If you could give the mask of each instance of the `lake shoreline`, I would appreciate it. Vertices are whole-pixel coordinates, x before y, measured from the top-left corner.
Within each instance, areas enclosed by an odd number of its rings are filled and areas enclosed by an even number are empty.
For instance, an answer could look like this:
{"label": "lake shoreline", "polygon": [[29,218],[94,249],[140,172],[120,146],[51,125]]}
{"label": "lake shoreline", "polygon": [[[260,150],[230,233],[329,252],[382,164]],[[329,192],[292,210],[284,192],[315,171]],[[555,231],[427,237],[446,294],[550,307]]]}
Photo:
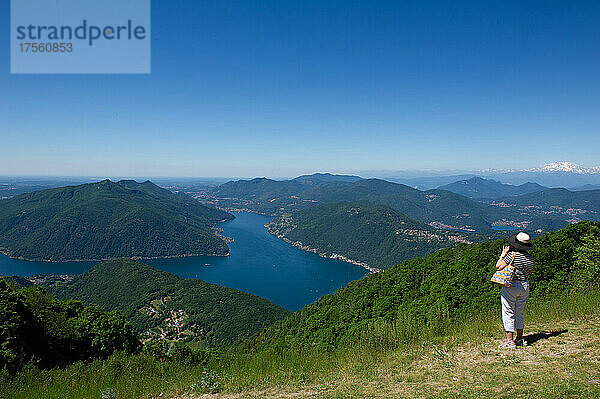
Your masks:
{"label": "lake shoreline", "polygon": [[367,270],[369,274],[373,274],[378,273],[383,271],[383,269],[373,267],[363,262],[356,260],[350,259],[343,255],[334,253],[320,252],[318,249],[310,247],[306,245],[300,241],[293,242],[284,235],[284,234],[276,232],[274,229],[270,228],[269,223],[264,225],[268,232],[279,239],[284,241],[301,250],[314,253],[320,256],[320,257],[343,261],[354,265],[359,266]]}
{"label": "lake shoreline", "polygon": [[62,260],[40,259],[33,259],[20,256],[12,256],[6,249],[0,249],[0,254],[4,255],[11,259],[20,260],[30,262],[62,263],[73,262],[101,262],[124,258],[127,258],[137,260],[169,259],[177,258],[196,257],[206,256],[217,257],[225,257],[230,256],[230,251],[225,254],[192,254],[170,255],[149,257],[133,256],[123,256],[106,258],[92,259],[72,259]]}
{"label": "lake shoreline", "polygon": [[[331,259],[313,255],[274,237],[263,226],[273,218],[255,213],[236,213],[236,218],[220,225],[224,230],[224,235],[235,239],[235,243],[230,244],[230,256],[181,256],[169,258],[161,257],[140,261],[152,267],[169,272],[186,279],[199,279],[212,284],[235,289],[261,297],[292,311],[296,311],[325,295],[330,294],[352,281],[360,279],[369,273],[366,269]],[[80,275],[96,265],[98,261],[77,261],[63,262],[55,260],[48,262],[22,261],[0,254],[0,274],[8,276],[65,275]]]}

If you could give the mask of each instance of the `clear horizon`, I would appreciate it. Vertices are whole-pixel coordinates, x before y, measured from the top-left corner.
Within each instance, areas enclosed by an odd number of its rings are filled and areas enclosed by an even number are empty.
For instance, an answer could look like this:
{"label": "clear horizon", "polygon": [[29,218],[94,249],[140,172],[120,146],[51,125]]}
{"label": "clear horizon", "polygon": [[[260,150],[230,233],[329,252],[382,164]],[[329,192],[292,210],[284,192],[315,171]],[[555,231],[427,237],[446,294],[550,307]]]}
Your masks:
{"label": "clear horizon", "polygon": [[[152,74],[144,75],[10,75],[9,23],[0,28],[6,40],[1,40],[0,113],[2,148],[0,175],[38,176],[267,177],[282,178],[321,171],[349,174],[403,171],[475,171],[485,169],[527,169],[563,159],[588,167],[599,165],[600,131],[600,53],[596,47],[600,40],[600,2],[584,1],[563,3],[499,1],[482,3],[442,2],[399,4],[296,2],[222,2],[182,1],[176,7],[166,2],[152,1]],[[0,13],[9,21],[9,2],[1,2]]]}
{"label": "clear horizon", "polygon": [[[152,175],[112,175],[108,174],[68,175],[24,175],[0,175],[0,178],[14,178],[21,179],[34,178],[49,179],[53,178],[60,179],[82,179],[97,180],[110,179],[114,181],[122,179],[133,179],[139,181],[145,179],[179,179],[200,180],[204,179],[211,180],[226,180],[264,178],[279,180],[286,179],[291,179],[299,176],[316,174],[355,175],[364,178],[404,178],[408,179],[415,178],[420,178],[469,175],[475,175],[487,178],[491,175],[504,173],[517,172],[530,172],[534,169],[538,169],[549,164],[547,163],[538,167],[516,170],[512,169],[476,170],[405,170],[339,171],[335,172],[323,170],[314,170],[292,175],[284,175],[280,176],[272,175],[259,175],[202,176]],[[600,169],[600,165],[573,165],[588,168],[596,168]],[[598,175],[600,172],[592,172]]]}

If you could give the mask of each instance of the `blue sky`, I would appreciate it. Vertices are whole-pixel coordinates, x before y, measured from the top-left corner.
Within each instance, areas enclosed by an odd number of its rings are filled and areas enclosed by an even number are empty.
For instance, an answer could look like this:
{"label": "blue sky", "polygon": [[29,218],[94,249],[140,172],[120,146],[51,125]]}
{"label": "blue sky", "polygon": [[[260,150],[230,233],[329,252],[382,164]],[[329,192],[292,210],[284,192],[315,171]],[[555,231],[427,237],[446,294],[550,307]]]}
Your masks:
{"label": "blue sky", "polygon": [[290,176],[313,171],[356,172],[372,170],[522,168],[534,167],[550,161],[566,160],[589,166],[600,164],[600,1],[499,1],[495,2],[353,1],[152,1],[152,73],[148,75],[11,75],[9,53],[9,1],[0,2],[0,175],[239,176]]}

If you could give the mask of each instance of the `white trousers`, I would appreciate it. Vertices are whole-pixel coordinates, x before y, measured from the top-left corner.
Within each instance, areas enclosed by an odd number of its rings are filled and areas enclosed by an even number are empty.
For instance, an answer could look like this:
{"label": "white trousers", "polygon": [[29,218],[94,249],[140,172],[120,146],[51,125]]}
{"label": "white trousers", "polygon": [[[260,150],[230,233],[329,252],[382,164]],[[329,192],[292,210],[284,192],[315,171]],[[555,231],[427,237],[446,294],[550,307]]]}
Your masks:
{"label": "white trousers", "polygon": [[517,329],[524,329],[524,318],[523,314],[526,302],[529,295],[529,281],[514,281],[512,286],[510,288],[504,287],[501,288],[502,320],[503,320],[504,330],[508,332],[513,332]]}

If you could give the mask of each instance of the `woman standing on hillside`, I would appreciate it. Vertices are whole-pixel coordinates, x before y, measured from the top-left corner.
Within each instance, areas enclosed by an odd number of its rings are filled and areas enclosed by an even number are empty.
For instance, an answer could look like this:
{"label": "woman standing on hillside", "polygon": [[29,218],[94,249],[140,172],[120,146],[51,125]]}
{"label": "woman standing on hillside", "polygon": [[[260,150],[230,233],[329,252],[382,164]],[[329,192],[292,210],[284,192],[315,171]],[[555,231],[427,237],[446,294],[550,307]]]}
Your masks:
{"label": "woman standing on hillside", "polygon": [[[508,238],[509,246],[505,246],[501,255],[496,264],[496,269],[500,270],[506,267],[510,262],[515,268],[515,273],[511,287],[501,287],[502,318],[504,329],[506,333],[506,340],[500,346],[500,348],[507,349],[527,345],[523,338],[524,320],[523,312],[529,295],[529,284],[528,277],[534,268],[535,264],[535,257],[528,252],[534,247],[528,234],[521,232]],[[514,335],[516,329],[516,339]]]}

